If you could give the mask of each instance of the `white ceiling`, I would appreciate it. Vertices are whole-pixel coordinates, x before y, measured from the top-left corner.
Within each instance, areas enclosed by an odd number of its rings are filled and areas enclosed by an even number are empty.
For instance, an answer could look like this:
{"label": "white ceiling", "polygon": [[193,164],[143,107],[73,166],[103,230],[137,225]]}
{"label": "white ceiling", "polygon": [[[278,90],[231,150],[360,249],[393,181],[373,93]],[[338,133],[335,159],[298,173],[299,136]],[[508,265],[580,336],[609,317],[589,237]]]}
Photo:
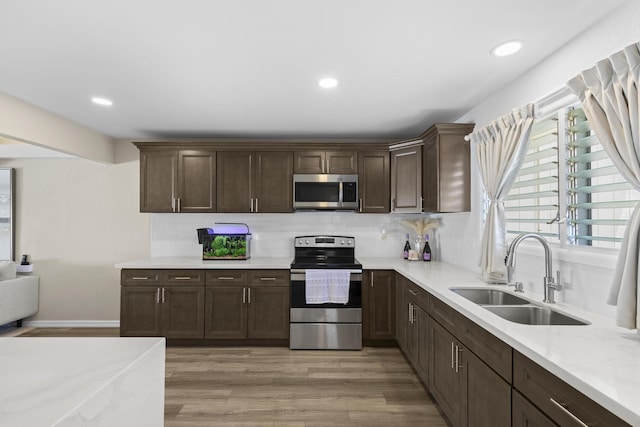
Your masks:
{"label": "white ceiling", "polygon": [[[117,138],[176,138],[228,136],[303,137],[413,137],[435,122],[455,120],[502,86],[523,73],[626,0],[384,0],[170,0],[120,0],[98,1],[76,0],[0,0],[0,91]],[[525,47],[515,56],[498,58],[488,54],[500,41],[523,39]],[[317,87],[318,78],[330,75],[339,79],[340,85],[330,92]],[[109,108],[92,105],[89,98],[97,95],[111,98],[115,104]]]}

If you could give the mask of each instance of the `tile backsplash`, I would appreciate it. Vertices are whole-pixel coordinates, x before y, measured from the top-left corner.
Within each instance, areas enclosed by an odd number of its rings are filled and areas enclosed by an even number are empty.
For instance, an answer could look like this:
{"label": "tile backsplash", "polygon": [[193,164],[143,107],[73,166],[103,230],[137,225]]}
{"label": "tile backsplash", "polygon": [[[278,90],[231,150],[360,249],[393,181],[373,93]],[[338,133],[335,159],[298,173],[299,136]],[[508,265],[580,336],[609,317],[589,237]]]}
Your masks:
{"label": "tile backsplash", "polygon": [[401,256],[406,230],[397,223],[407,216],[394,215],[358,214],[351,212],[301,212],[289,214],[151,214],[151,257],[170,256],[201,256],[202,247],[198,244],[196,228],[215,228],[214,223],[246,223],[252,232],[251,257],[293,257],[293,237],[301,235],[312,235],[321,234],[354,236],[356,240],[356,256],[364,257],[391,256]]}

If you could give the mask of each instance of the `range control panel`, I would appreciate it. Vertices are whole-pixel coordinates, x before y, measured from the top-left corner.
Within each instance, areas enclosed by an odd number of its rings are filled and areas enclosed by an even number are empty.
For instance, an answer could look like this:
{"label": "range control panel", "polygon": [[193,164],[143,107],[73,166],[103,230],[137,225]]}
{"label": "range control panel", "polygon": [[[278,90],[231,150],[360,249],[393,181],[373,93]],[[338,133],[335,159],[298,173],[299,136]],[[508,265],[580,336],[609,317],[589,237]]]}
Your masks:
{"label": "range control panel", "polygon": [[296,248],[303,247],[307,247],[314,248],[312,247],[325,248],[338,248],[342,247],[347,248],[355,248],[355,241],[354,237],[346,236],[299,236],[294,238],[294,245]]}

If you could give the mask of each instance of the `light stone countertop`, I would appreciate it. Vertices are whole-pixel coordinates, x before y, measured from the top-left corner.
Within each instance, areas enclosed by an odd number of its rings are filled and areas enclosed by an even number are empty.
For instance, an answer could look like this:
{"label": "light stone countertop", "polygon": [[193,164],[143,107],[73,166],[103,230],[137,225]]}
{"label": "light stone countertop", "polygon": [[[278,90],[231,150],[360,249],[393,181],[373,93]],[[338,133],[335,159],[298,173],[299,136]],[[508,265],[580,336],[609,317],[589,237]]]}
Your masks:
{"label": "light stone countertop", "polygon": [[[553,304],[554,308],[589,322],[586,326],[535,326],[518,324],[503,319],[451,291],[449,287],[489,287],[505,290],[505,285],[488,285],[482,281],[477,273],[444,263],[434,262],[407,261],[394,258],[358,258],[364,269],[377,270],[395,270],[414,282],[526,356],[557,376],[633,426],[640,427],[640,334],[615,326],[614,320],[563,303]],[[229,268],[250,269],[288,269],[292,258],[252,258],[247,261],[203,261],[196,258],[151,258],[117,264],[115,268],[156,268],[225,269]],[[527,292],[519,295],[541,304],[542,295]]]}
{"label": "light stone countertop", "polygon": [[63,338],[9,337],[0,340],[0,426],[14,427],[19,426],[89,425],[152,426],[162,425],[164,417],[165,338]]}

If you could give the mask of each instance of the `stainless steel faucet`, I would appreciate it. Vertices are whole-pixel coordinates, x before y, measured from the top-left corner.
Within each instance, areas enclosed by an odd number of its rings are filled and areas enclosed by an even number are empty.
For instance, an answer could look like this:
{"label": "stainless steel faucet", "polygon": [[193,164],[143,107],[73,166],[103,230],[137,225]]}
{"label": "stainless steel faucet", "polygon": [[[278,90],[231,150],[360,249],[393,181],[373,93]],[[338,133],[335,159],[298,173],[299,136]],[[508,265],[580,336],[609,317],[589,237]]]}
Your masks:
{"label": "stainless steel faucet", "polygon": [[540,235],[533,233],[521,233],[511,243],[507,251],[507,255],[505,259],[505,263],[507,267],[507,283],[510,284],[513,278],[513,274],[515,270],[516,250],[519,245],[522,241],[530,238],[538,240],[543,246],[545,253],[545,266],[544,289],[544,297],[543,302],[548,303],[555,303],[554,295],[554,291],[558,291],[562,290],[560,282],[559,270],[558,273],[557,282],[554,281],[552,265],[552,256],[551,249],[547,241]]}

